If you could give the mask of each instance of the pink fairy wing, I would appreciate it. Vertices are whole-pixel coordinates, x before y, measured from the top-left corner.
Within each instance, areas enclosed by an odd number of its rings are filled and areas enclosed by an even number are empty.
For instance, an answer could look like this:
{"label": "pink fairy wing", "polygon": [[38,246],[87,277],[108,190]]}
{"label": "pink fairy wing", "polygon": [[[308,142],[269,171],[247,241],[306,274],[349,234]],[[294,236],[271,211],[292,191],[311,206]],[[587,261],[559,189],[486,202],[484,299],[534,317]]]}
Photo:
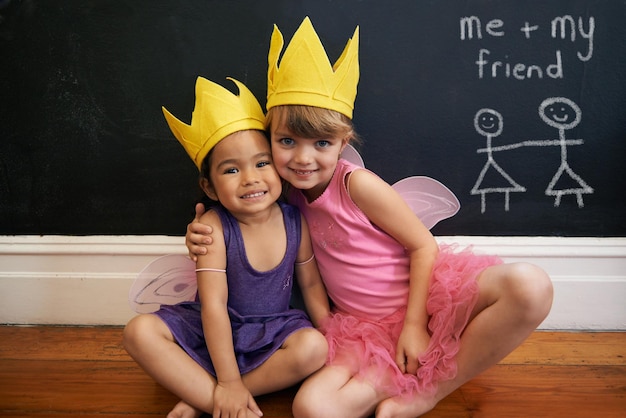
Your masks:
{"label": "pink fairy wing", "polygon": [[182,302],[195,300],[197,289],[197,283],[195,270],[196,266],[194,262],[187,257],[182,255],[171,254],[157,258],[146,266],[137,276],[129,292],[129,302],[131,309],[139,313],[149,313],[158,310],[161,305],[172,305]]}
{"label": "pink fairy wing", "polygon": [[[460,208],[460,204],[457,198],[448,188],[438,181],[428,177],[422,176],[413,176],[401,180],[397,182],[392,186],[404,199],[414,212],[429,229],[433,227],[440,221],[451,217],[457,213]],[[364,161],[356,149],[352,145],[347,145],[341,154],[341,158],[361,167],[365,167]]]}
{"label": "pink fairy wing", "polygon": [[428,177],[422,176],[413,176],[400,180],[391,186],[403,197],[403,198],[428,229],[431,229],[440,221],[451,217],[457,213],[460,208],[460,204],[457,198],[448,188],[438,181]]}
{"label": "pink fairy wing", "polygon": [[362,158],[358,152],[352,145],[348,144],[344,149],[341,154],[341,158],[342,158],[352,163],[361,167],[365,167],[364,162]]}

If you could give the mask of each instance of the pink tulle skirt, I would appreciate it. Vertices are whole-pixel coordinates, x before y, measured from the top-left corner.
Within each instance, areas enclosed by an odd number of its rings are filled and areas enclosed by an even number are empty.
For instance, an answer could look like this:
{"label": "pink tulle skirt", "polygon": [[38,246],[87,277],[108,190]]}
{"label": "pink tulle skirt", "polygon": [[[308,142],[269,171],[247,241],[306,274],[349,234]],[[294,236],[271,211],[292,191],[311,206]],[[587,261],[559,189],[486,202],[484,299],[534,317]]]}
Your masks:
{"label": "pink tulle skirt", "polygon": [[467,324],[478,297],[478,285],[476,279],[480,272],[489,266],[502,263],[497,256],[475,255],[469,247],[461,251],[455,251],[455,246],[441,245],[439,255],[434,266],[431,278],[427,306],[427,310],[430,317],[428,327],[431,338],[428,348],[419,358],[420,366],[416,374],[403,374],[395,363],[396,346],[401,331],[406,311],[405,306],[382,320],[371,321],[340,312],[335,313],[322,327],[329,344],[329,356],[326,364],[348,367],[356,378],[364,380],[373,385],[377,390],[390,396],[411,396],[417,393],[432,393],[436,390],[438,382],[451,379],[457,374],[456,357],[460,347],[460,337]]}

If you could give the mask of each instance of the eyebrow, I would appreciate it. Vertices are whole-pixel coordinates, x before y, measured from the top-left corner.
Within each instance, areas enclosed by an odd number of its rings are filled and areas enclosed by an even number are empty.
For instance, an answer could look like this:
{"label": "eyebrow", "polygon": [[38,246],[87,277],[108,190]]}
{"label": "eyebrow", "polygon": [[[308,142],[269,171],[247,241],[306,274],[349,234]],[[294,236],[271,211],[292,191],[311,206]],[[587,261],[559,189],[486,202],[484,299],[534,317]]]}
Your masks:
{"label": "eyebrow", "polygon": [[279,140],[285,138],[304,140],[313,141],[326,140],[330,142],[331,138],[323,137],[318,137],[320,138],[313,137],[301,136],[292,132],[288,130],[287,131],[283,131],[275,130],[277,131],[273,131],[273,133],[277,138]]}
{"label": "eyebrow", "polygon": [[277,136],[284,137],[288,137],[293,136],[293,134],[292,132],[287,130],[288,131],[277,130],[272,132]]}
{"label": "eyebrow", "polygon": [[[226,165],[236,164],[240,159],[234,158],[229,158],[231,159],[226,159],[221,161],[216,165],[216,169],[218,169],[223,166]],[[271,160],[271,153],[269,152],[261,152],[256,154],[251,157],[252,160],[259,160],[257,159],[267,158]]]}

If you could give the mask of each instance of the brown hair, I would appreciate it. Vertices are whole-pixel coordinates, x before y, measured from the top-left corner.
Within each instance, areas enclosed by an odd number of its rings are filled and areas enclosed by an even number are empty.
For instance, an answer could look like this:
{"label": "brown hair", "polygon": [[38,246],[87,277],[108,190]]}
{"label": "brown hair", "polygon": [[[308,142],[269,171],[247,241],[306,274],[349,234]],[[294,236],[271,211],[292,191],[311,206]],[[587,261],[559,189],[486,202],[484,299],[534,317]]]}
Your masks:
{"label": "brown hair", "polygon": [[303,105],[282,105],[273,107],[267,112],[265,123],[265,128],[269,131],[274,120],[285,125],[288,129],[296,135],[307,138],[336,138],[347,139],[349,143],[361,143],[360,139],[354,128],[353,121],[346,116],[336,111],[328,109]]}

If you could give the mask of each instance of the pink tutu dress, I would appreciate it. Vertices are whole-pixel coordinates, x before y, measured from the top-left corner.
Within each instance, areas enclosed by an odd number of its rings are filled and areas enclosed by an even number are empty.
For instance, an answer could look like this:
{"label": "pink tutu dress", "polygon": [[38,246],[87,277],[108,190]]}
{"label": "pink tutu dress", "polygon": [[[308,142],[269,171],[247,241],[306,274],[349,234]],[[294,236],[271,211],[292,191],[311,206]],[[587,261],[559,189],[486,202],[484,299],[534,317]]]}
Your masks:
{"label": "pink tutu dress", "polygon": [[409,289],[409,259],[404,248],[393,238],[373,225],[351,199],[345,185],[345,177],[354,170],[362,168],[340,159],[334,176],[324,193],[310,204],[299,190],[290,190],[289,201],[300,208],[308,222],[314,250],[325,285],[334,306],[332,317],[322,326],[329,344],[328,364],[349,367],[355,377],[368,381],[378,390],[392,396],[411,396],[417,393],[433,393],[439,381],[451,379],[456,375],[456,355],[459,349],[461,335],[467,324],[478,297],[477,277],[486,267],[501,263],[499,257],[476,255],[469,248],[460,250],[455,245],[442,245],[431,276],[427,304],[429,319],[428,330],[432,338],[427,349],[419,358],[420,366],[416,374],[403,374],[395,363],[396,347],[405,316]]}

